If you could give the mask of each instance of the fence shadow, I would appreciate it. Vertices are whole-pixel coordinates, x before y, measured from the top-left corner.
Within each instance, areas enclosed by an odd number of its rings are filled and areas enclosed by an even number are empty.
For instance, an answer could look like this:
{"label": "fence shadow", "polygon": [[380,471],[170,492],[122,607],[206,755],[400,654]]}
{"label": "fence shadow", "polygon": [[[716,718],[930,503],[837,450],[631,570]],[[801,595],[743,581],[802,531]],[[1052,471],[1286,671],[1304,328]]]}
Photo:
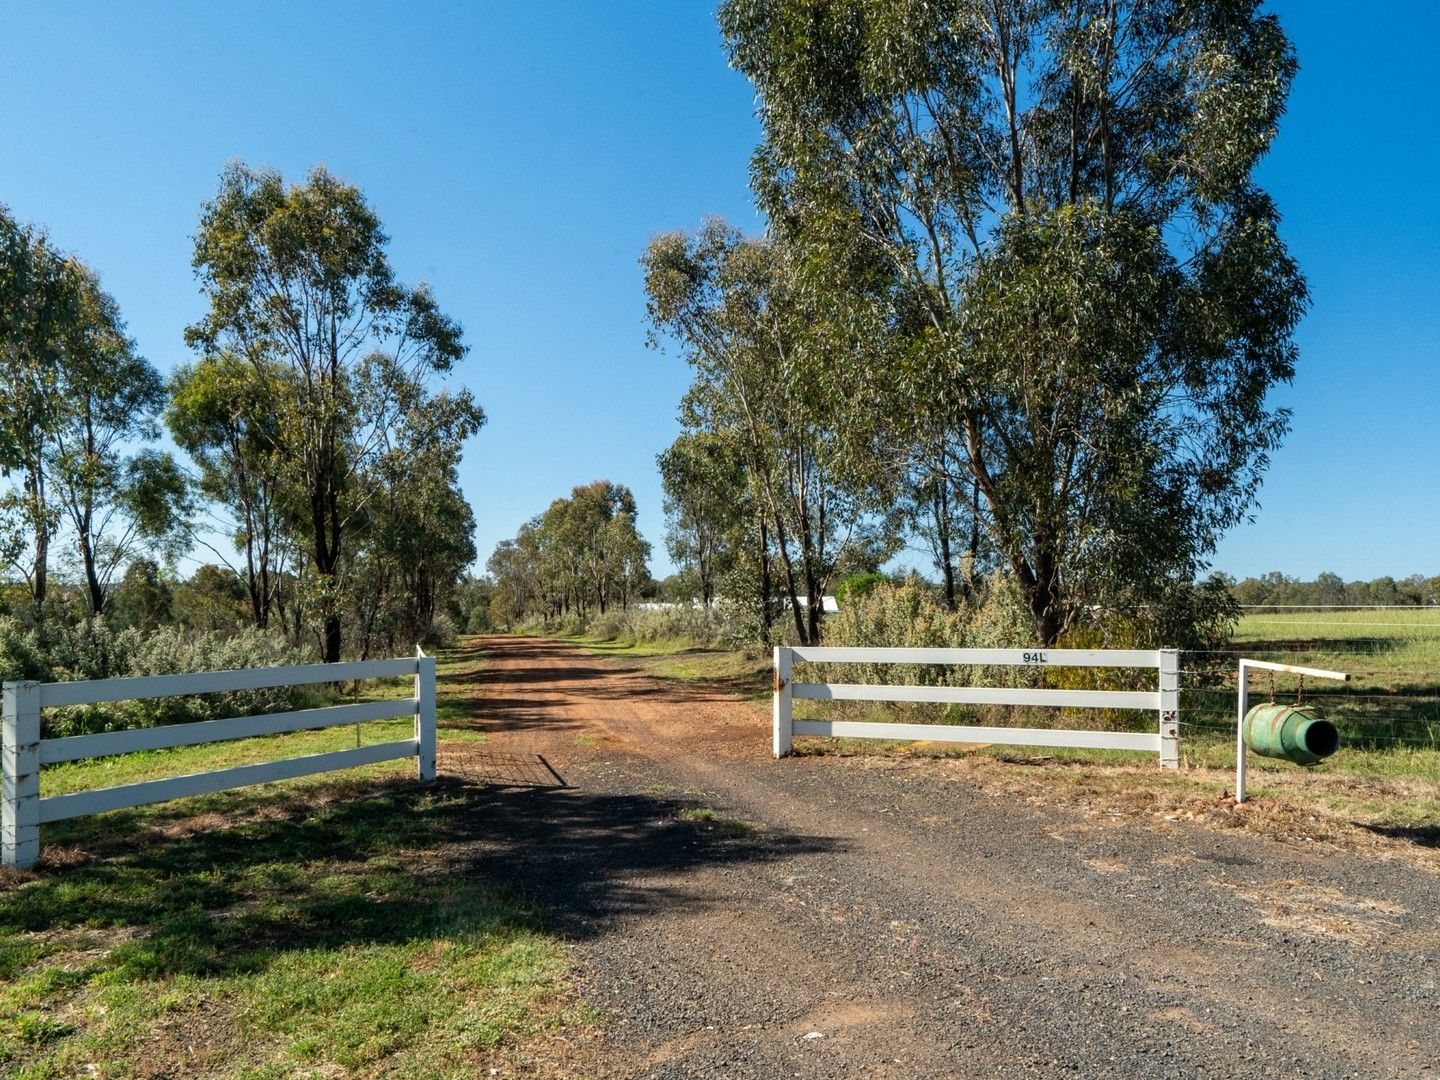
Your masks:
{"label": "fence shadow", "polygon": [[467,745],[463,754],[447,754],[442,763],[442,769],[447,777],[476,785],[490,785],[504,787],[551,788],[565,788],[569,786],[546,758],[539,754],[503,753],[475,748]]}

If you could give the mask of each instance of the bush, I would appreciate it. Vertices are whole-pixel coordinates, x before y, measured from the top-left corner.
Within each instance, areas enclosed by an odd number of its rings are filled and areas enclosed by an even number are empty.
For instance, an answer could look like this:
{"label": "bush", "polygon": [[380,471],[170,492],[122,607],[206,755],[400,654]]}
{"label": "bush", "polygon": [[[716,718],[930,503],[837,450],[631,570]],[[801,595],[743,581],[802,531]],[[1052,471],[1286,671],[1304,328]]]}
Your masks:
{"label": "bush", "polygon": [[847,599],[863,597],[878,587],[889,583],[889,579],[883,574],[871,571],[851,575],[839,581],[834,588],[834,594],[837,602],[843,605]]}
{"label": "bush", "polygon": [[631,608],[624,610],[612,608],[603,615],[592,616],[586,623],[570,622],[564,631],[573,635],[583,634],[609,640],[632,642],[681,641],[703,648],[728,647],[737,644],[740,633],[735,621],[735,612],[723,603],[708,607],[685,604]]}
{"label": "bush", "polygon": [[[932,588],[916,578],[897,584],[881,581],[863,592],[853,591],[837,612],[827,616],[823,625],[824,646],[884,648],[932,648],[961,647],[966,643],[967,623],[965,611],[950,612]],[[946,668],[935,665],[882,665],[848,664],[834,670],[835,681],[935,685],[945,682]]]}
{"label": "bush", "polygon": [[[0,618],[0,673],[6,679],[30,679],[49,682],[216,671],[300,664],[307,659],[278,635],[254,629],[233,633],[189,633],[169,627],[147,635],[135,629],[113,630],[102,618],[70,626],[47,626],[43,631],[24,627],[12,618]],[[284,687],[177,698],[162,698],[47,710],[41,721],[46,738],[136,727],[145,727],[288,710],[301,707],[317,698],[308,688]]]}
{"label": "bush", "polygon": [[[454,645],[460,631],[455,619],[448,612],[439,612],[432,618],[429,631],[424,640],[424,644],[440,648],[447,648]],[[480,632],[470,631],[467,626],[467,632]]]}

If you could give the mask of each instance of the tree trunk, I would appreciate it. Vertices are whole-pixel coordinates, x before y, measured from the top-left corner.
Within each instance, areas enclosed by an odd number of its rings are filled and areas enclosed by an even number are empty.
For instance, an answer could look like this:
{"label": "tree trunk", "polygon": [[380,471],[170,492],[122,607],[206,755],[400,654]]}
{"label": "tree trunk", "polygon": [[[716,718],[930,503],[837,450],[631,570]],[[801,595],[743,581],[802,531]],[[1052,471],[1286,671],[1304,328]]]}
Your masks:
{"label": "tree trunk", "polygon": [[797,636],[802,645],[814,644],[808,640],[804,616],[799,607],[794,568],[789,552],[782,522],[776,520],[777,549],[780,553],[784,576],[786,593]]}
{"label": "tree trunk", "polygon": [[101,616],[106,600],[106,593],[98,577],[94,544],[91,528],[91,513],[87,510],[78,523],[76,541],[80,551],[85,579],[91,616]]}
{"label": "tree trunk", "polygon": [[335,495],[326,481],[321,481],[311,493],[315,572],[328,582],[322,592],[324,602],[322,645],[322,659],[326,664],[340,661],[342,646],[342,632],[340,615],[336,607],[338,600],[338,569],[341,547],[341,529]]}
{"label": "tree trunk", "polygon": [[759,537],[760,599],[759,607],[761,643],[767,649],[772,648],[771,629],[773,590],[769,551],[768,529],[762,514],[760,518]]}
{"label": "tree trunk", "polygon": [[341,620],[339,614],[333,612],[326,615],[324,622],[324,634],[323,659],[325,663],[335,663],[340,660],[342,639],[341,632]]}
{"label": "tree trunk", "polygon": [[807,612],[808,644],[819,645],[821,641],[821,627],[824,615],[824,601],[823,592],[818,582],[808,566],[806,570],[807,590]]}
{"label": "tree trunk", "polygon": [[35,467],[28,475],[25,484],[27,497],[29,502],[34,532],[34,556],[32,586],[35,619],[37,624],[43,619],[43,607],[48,594],[48,551],[50,535],[44,512],[44,473]]}
{"label": "tree trunk", "polygon": [[1067,624],[1061,596],[1055,558],[1049,551],[1041,550],[1037,555],[1034,569],[1024,563],[1017,567],[1017,574],[1030,611],[1038,644],[1048,648],[1056,645]]}
{"label": "tree trunk", "polygon": [[951,550],[948,493],[948,480],[942,473],[936,480],[935,516],[936,520],[936,536],[943,578],[945,600],[948,609],[954,612],[957,608],[957,598],[956,581]]}

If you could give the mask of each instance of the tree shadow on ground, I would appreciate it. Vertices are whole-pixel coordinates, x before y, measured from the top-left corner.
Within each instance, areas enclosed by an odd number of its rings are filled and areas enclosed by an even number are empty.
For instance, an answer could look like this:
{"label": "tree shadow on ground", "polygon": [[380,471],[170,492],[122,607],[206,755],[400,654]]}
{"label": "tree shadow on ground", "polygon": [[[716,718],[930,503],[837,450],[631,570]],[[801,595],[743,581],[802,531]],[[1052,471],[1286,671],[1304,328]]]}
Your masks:
{"label": "tree shadow on ground", "polygon": [[1368,823],[1359,823],[1361,828],[1378,835],[1415,844],[1422,847],[1440,848],[1440,826],[1430,825],[1405,826],[1399,825],[1380,825]]}
{"label": "tree shadow on ground", "polygon": [[613,917],[661,905],[703,907],[712,901],[686,881],[691,872],[722,863],[767,863],[836,846],[832,841],[770,830],[723,830],[680,816],[687,803],[651,794],[599,794],[533,783],[477,784],[460,778],[433,782],[357,780],[317,790],[230,793],[159,810],[123,811],[46,827],[40,873],[0,881],[0,977],[9,977],[34,943],[97,932],[117,942],[106,961],[123,978],[235,974],[265,968],[285,951],[474,936],[521,929],[563,928],[571,937],[602,934]]}

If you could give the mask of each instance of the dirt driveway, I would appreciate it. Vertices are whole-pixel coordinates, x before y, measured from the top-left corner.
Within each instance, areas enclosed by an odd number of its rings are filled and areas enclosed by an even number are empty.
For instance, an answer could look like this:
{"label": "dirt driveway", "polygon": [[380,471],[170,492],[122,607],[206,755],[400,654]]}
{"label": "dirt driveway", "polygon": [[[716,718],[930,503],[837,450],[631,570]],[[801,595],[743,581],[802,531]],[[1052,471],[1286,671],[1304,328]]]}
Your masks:
{"label": "dirt driveway", "polygon": [[599,1011],[594,1031],[542,1056],[541,1071],[617,1077],[1274,1076],[1422,1076],[1440,1073],[1440,903],[1436,876],[1404,860],[1347,855],[1177,822],[1159,827],[1046,806],[986,790],[933,762],[769,757],[766,712],[720,692],[653,679],[564,644],[501,636],[485,640],[483,744],[442,746],[441,771],[492,783],[490,832],[506,838],[485,867],[552,910],[578,951],[585,999]]}

